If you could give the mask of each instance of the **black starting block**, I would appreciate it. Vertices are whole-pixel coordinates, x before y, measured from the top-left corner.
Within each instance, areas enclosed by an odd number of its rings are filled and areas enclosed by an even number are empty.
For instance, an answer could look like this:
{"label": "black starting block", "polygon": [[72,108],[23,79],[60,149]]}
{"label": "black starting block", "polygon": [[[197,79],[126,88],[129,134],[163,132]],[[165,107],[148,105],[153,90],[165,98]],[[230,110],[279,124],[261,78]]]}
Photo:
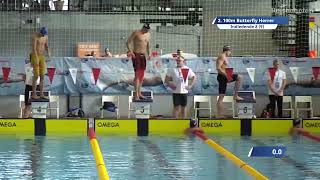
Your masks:
{"label": "black starting block", "polygon": [[244,99],[242,100],[237,100],[238,116],[241,119],[251,119],[255,117],[254,110],[254,105],[256,102],[255,92],[253,91],[238,91],[238,96]]}
{"label": "black starting block", "polygon": [[151,105],[153,102],[153,92],[151,91],[142,91],[141,93],[145,98],[137,100],[135,100],[133,95],[134,95],[135,92],[132,92],[132,97],[133,97],[132,101],[134,109],[134,113],[137,120],[138,126],[138,130],[137,132],[138,136],[147,136],[149,131],[148,124],[149,119],[151,114]]}
{"label": "black starting block", "polygon": [[135,100],[134,97],[135,92],[133,90],[132,95],[132,102],[139,102],[152,103],[153,101],[153,92],[151,91],[142,91],[141,93],[145,98],[143,99]]}

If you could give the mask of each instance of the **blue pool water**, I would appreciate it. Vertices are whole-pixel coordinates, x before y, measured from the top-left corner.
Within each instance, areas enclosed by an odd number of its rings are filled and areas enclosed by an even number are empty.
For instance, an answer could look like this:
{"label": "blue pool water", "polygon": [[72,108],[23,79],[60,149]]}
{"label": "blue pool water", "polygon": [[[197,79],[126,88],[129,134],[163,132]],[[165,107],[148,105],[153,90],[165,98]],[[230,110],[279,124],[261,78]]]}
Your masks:
{"label": "blue pool water", "polygon": [[0,179],[8,179],[12,180],[23,179],[30,179],[41,180],[46,179],[50,180],[65,179],[97,179],[97,175],[94,161],[92,156],[90,144],[87,137],[71,137],[22,137],[0,136]]}
{"label": "blue pool water", "polygon": [[[189,180],[210,180],[219,179],[232,180],[237,179],[241,180],[252,179],[249,175],[222,156],[218,154],[206,144],[197,138],[181,136],[159,136],[140,137],[116,136],[97,136],[111,180],[147,180],[151,179],[164,180],[178,179]],[[0,136],[0,179],[94,179],[98,179],[94,159],[92,155],[90,144],[87,137],[70,136],[68,137],[38,137],[32,138],[9,136]],[[298,180],[303,179],[320,179],[320,152],[319,154],[320,144],[302,137],[249,137],[227,136],[211,136],[210,137],[263,174],[271,179],[277,179],[281,180],[286,179]],[[283,145],[287,147],[286,158],[254,158],[248,157],[248,153],[251,147],[260,145]]]}

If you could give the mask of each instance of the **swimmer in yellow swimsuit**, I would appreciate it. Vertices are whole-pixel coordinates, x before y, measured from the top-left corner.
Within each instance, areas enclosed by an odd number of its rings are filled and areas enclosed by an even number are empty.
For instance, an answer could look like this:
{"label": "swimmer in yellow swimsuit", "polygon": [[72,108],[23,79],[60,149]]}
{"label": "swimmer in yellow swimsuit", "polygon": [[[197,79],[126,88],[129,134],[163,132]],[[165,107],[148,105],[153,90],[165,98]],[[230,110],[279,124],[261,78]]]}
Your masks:
{"label": "swimmer in yellow swimsuit", "polygon": [[[50,57],[50,54],[48,44],[48,29],[45,27],[41,27],[39,31],[40,32],[34,32],[32,35],[32,51],[30,55],[30,58],[33,69],[32,93],[31,98],[34,99],[45,98],[43,93],[45,69],[46,69],[45,54],[45,50],[47,53],[48,57]],[[36,82],[38,78],[39,76],[40,78],[40,85],[39,83],[40,89],[40,98],[36,93]]]}

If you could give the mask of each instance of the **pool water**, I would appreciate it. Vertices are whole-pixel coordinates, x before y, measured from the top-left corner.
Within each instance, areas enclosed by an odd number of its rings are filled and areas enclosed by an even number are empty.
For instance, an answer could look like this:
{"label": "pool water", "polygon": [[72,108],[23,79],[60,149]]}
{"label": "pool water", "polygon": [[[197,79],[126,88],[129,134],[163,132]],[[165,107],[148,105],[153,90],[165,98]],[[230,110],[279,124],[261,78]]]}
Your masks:
{"label": "pool water", "polygon": [[50,180],[65,179],[98,179],[89,141],[87,137],[41,137],[24,137],[4,136],[0,136],[0,179],[32,179],[41,180],[46,179]]}
{"label": "pool water", "polygon": [[[210,147],[199,139],[194,137],[178,136],[168,136],[154,135],[145,137],[105,135],[97,137],[106,163],[109,175],[111,180],[148,180],[152,179],[161,180],[181,179],[186,180],[229,180],[237,179],[241,180],[252,179],[249,175],[235,165],[224,157],[217,153]],[[55,137],[50,136],[46,137],[31,137],[0,136],[0,179],[98,179],[94,160],[89,141],[87,137],[70,136],[64,137],[59,136]],[[307,139],[303,137],[292,137],[288,136],[278,137],[250,137],[228,136],[216,136],[210,135],[210,137],[234,154],[260,172],[271,179],[291,179],[295,180],[306,179],[320,179],[320,162],[319,143]],[[283,158],[256,158],[248,157],[248,153],[251,147],[260,145],[283,145],[287,147],[286,156]]]}

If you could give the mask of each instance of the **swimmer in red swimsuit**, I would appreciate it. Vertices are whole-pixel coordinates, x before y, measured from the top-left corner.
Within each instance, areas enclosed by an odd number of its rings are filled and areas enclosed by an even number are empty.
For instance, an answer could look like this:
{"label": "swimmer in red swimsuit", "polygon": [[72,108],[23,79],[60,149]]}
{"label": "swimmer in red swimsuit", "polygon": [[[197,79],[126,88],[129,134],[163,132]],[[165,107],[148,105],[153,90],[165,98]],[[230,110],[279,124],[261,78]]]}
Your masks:
{"label": "swimmer in red swimsuit", "polygon": [[146,60],[149,59],[150,53],[150,32],[149,34],[150,26],[146,22],[140,30],[137,30],[132,33],[128,39],[127,43],[126,43],[128,51],[128,55],[131,56],[134,70],[135,74],[135,80],[134,78],[135,84],[135,89],[134,100],[144,99],[145,98],[141,93],[141,89],[144,77],[144,73],[146,69]]}

